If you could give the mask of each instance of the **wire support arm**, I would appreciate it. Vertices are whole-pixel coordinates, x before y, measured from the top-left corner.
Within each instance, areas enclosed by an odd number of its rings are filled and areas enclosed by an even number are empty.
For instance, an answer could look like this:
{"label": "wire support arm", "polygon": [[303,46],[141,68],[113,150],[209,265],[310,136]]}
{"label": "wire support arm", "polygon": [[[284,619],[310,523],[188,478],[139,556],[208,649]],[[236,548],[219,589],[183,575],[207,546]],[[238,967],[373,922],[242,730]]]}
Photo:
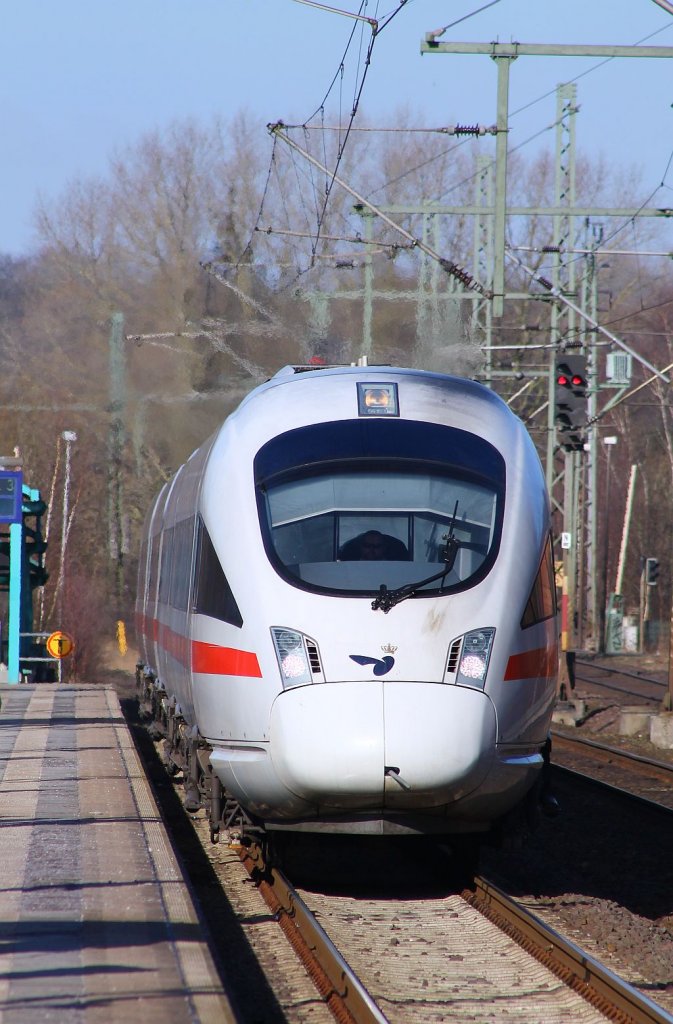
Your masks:
{"label": "wire support arm", "polygon": [[440,254],[389,217],[379,208],[366,199],[341,178],[331,172],[328,168],[290,138],[283,130],[286,126],[283,121],[267,125],[270,134],[284,142],[292,149],[299,153],[311,164],[329,176],[356,200],[358,204],[371,212],[410,243],[412,248],[418,248],[429,257],[437,262],[446,273],[456,278],[465,288],[476,292],[489,299],[493,299],[493,292],[478,281],[466,270]]}
{"label": "wire support arm", "polygon": [[[473,124],[458,124],[452,125],[420,127],[406,127],[386,126],[382,127],[354,126],[349,127],[351,132],[371,133],[422,134],[441,134],[453,136],[470,136],[479,137],[488,134],[497,136],[498,130],[497,125],[486,126],[477,123]],[[286,128],[299,128],[305,131],[317,131],[344,132],[342,125],[312,125],[308,123],[301,123],[290,124],[284,123]]]}
{"label": "wire support arm", "polygon": [[337,14],[367,23],[375,34],[378,30],[378,22],[376,19],[360,14],[347,11],[321,3],[316,0],[294,0],[296,2],[328,12]]}

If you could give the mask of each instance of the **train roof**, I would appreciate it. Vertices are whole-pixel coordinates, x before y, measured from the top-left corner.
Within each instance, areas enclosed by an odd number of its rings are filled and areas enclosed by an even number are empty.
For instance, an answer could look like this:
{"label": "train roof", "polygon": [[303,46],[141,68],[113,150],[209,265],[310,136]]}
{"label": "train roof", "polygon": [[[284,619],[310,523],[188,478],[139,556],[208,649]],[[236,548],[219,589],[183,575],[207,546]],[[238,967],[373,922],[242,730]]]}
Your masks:
{"label": "train roof", "polygon": [[220,450],[226,439],[252,452],[278,433],[315,423],[352,419],[370,415],[374,410],[359,408],[361,390],[377,385],[390,385],[396,408],[387,412],[400,421],[412,420],[438,423],[466,430],[491,442],[497,449],[513,455],[520,445],[532,446],[532,441],[523,423],[494,391],[477,381],[430,371],[386,365],[311,366],[306,367],[290,365],[282,368],[271,378],[248,394],[219,430],[213,451]]}
{"label": "train roof", "polygon": [[411,378],[427,384],[432,383],[439,387],[458,390],[462,393],[501,407],[511,412],[501,398],[492,390],[476,380],[418,368],[402,367],[390,364],[368,364],[362,365],[352,364],[289,364],[281,368],[268,380],[249,393],[241,402],[240,408],[263,393],[275,387],[317,379],[349,376],[363,378],[388,374],[397,377]]}

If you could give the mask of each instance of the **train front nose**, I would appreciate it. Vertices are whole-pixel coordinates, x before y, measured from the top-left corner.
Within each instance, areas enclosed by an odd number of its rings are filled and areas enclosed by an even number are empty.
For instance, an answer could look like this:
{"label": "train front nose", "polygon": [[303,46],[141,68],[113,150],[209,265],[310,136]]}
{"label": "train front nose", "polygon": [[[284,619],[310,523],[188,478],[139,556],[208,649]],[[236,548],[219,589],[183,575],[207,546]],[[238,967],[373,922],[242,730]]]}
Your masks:
{"label": "train front nose", "polygon": [[276,774],[285,786],[296,795],[327,810],[417,806],[437,806],[454,801],[474,789],[484,779],[493,758],[496,729],[495,710],[484,692],[444,684],[367,681],[308,685],[280,693],[271,711],[270,752]]}

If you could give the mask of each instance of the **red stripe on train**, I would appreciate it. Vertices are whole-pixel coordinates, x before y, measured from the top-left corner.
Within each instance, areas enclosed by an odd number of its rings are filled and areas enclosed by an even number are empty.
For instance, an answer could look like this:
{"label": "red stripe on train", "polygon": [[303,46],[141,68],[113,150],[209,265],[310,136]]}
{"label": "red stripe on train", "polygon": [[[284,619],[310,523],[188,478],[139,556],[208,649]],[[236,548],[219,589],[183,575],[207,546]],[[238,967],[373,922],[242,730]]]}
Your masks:
{"label": "red stripe on train", "polygon": [[194,640],[172,630],[167,626],[148,616],[137,615],[135,624],[149,641],[158,641],[160,646],[186,668],[189,668],[191,653],[191,671],[203,674],[217,674],[261,678],[262,674],[257,657],[254,653],[221,646],[215,644]]}
{"label": "red stripe on train", "polygon": [[555,646],[551,648],[544,647],[517,654],[510,655],[504,677],[505,681],[542,677],[543,678],[551,678],[555,676],[558,670],[558,651]]}
{"label": "red stripe on train", "polygon": [[252,652],[243,651],[194,640],[192,644],[192,671],[205,674],[216,674],[253,677],[261,678],[262,674],[256,655]]}

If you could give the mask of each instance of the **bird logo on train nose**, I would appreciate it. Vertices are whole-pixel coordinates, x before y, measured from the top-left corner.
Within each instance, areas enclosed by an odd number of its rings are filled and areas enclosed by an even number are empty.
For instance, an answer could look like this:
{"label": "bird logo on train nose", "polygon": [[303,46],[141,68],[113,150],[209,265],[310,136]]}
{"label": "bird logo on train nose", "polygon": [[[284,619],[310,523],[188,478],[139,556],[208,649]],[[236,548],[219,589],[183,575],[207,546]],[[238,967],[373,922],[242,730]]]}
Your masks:
{"label": "bird logo on train nose", "polygon": [[388,673],[392,668],[395,662],[394,657],[388,655],[381,659],[366,656],[356,655],[349,655],[350,659],[362,666],[369,665],[373,665],[373,674],[376,676],[382,676]]}

